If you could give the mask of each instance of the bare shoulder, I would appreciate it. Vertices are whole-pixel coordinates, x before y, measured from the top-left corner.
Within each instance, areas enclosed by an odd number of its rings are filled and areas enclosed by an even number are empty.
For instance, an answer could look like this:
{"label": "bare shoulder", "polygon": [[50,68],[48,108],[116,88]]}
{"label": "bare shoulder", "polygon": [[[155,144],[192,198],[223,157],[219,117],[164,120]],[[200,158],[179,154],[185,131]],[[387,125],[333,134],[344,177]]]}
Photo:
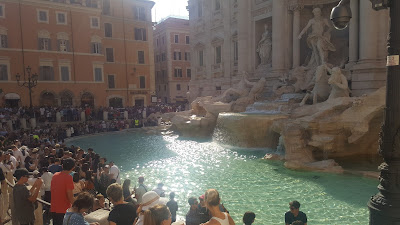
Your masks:
{"label": "bare shoulder", "polygon": [[201,225],[220,225],[220,224],[217,220],[213,219],[210,219],[209,221]]}

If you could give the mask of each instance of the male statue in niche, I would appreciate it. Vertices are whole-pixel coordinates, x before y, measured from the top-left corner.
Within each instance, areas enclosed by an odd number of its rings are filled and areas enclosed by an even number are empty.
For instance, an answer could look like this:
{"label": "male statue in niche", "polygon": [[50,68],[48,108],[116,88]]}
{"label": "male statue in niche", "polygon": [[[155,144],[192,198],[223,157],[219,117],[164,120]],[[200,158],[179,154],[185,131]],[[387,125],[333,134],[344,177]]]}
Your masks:
{"label": "male statue in niche", "polygon": [[271,58],[272,42],[270,32],[269,34],[268,26],[266,23],[264,26],[264,32],[262,35],[261,39],[258,44],[257,51],[261,60],[261,65],[265,65],[271,62]]}
{"label": "male statue in niche", "polygon": [[[312,54],[310,60],[308,64],[309,67],[313,67],[321,65],[327,63],[328,53],[330,51],[336,51],[335,47],[330,41],[330,33],[332,29],[331,25],[328,20],[322,17],[320,8],[314,8],[313,10],[314,18],[310,19],[305,28],[301,32],[298,37],[300,40],[305,32],[311,27],[313,29],[307,38],[307,42],[308,46],[312,49]],[[325,31],[325,27],[328,27],[327,31]]]}

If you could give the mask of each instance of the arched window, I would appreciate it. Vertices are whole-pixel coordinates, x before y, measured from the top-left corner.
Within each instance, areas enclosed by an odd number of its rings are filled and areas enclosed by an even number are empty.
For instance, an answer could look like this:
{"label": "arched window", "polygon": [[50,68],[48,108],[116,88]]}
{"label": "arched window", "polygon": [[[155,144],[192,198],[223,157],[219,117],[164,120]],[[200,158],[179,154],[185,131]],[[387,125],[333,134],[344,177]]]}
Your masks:
{"label": "arched window", "polygon": [[51,42],[50,33],[46,30],[40,30],[38,33],[38,49],[40,50],[44,50],[48,51],[51,50]]}
{"label": "arched window", "polygon": [[90,93],[88,92],[84,92],[86,93],[82,94],[81,101],[81,106],[84,107],[88,106],[93,107],[94,107],[94,96]]}
{"label": "arched window", "polygon": [[69,38],[68,34],[64,32],[60,32],[58,33],[57,34],[58,46],[58,50],[62,52],[68,52],[70,51],[70,47]]}

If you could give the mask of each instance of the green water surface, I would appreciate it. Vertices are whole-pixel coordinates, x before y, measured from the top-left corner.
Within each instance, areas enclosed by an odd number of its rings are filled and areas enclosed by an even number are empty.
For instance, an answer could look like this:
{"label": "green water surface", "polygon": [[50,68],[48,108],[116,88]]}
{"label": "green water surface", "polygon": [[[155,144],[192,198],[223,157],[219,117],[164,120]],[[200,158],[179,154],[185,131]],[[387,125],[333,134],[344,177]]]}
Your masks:
{"label": "green water surface", "polygon": [[340,175],[321,173],[292,171],[284,168],[282,163],[272,162],[267,162],[261,159],[268,150],[235,149],[221,146],[210,140],[189,140],[167,135],[150,135],[135,131],[119,133],[112,133],[73,139],[66,143],[77,145],[85,149],[92,147],[98,153],[116,162],[122,172],[122,179],[128,178],[132,180],[133,187],[139,175],[144,175],[149,188],[155,187],[158,182],[163,182],[166,192],[174,191],[179,205],[178,217],[184,216],[189,209],[187,199],[192,196],[198,197],[209,188],[214,188],[218,190],[224,204],[237,224],[242,224],[241,219],[245,211],[252,211],[256,213],[255,225],[268,224],[284,224],[284,214],[289,208],[288,203],[293,200],[298,200],[301,204],[301,210],[308,215],[309,225],[336,224],[368,224],[368,209],[366,205],[370,197],[376,193],[378,181],[371,179],[348,175]]}

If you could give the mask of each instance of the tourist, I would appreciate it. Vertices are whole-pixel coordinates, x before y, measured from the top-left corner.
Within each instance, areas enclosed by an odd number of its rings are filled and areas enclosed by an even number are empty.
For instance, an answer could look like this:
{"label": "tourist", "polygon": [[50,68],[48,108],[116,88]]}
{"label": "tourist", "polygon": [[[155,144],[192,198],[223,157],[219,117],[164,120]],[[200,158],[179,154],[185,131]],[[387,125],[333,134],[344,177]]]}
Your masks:
{"label": "tourist", "polygon": [[93,179],[92,171],[86,171],[85,179],[84,190],[88,192],[94,196],[96,195],[95,185]]}
{"label": "tourist", "polygon": [[199,200],[198,208],[199,210],[199,217],[200,223],[205,223],[210,220],[212,216],[211,215],[209,211],[207,210],[204,198],[205,198],[205,195],[203,194],[198,198]]}
{"label": "tourist", "polygon": [[243,224],[246,225],[252,225],[250,224],[254,223],[255,219],[256,216],[254,212],[248,212],[250,211],[246,212],[245,213],[243,217]]}
{"label": "tourist", "polygon": [[169,195],[170,199],[171,200],[166,203],[168,204],[166,204],[169,209],[171,213],[171,218],[172,222],[175,222],[176,220],[176,213],[178,210],[178,204],[175,200],[175,192],[171,192]]}
{"label": "tourist", "polygon": [[111,181],[109,171],[109,165],[105,165],[104,170],[102,172],[100,176],[99,185],[99,189],[98,191],[107,198],[107,196],[106,191],[108,187],[111,183]]}
{"label": "tourist", "polygon": [[18,149],[17,145],[14,145],[20,143],[18,140],[15,140],[14,143],[15,144],[11,146],[11,150],[13,151],[13,155],[16,159],[17,163],[17,167],[21,166],[23,157],[22,152]]}
{"label": "tourist", "polygon": [[188,200],[189,205],[190,207],[188,212],[186,215],[186,225],[198,225],[200,224],[199,211],[198,206],[198,202],[196,198],[194,197],[190,197]]}
{"label": "tourist", "polygon": [[59,158],[51,158],[50,161],[51,159],[51,164],[48,168],[49,172],[53,173],[54,174],[58,172],[61,172],[62,170],[61,162]]}
{"label": "tourist", "polygon": [[161,197],[165,197],[165,191],[163,189],[164,184],[162,183],[158,183],[157,187],[152,190],[154,191]]}
{"label": "tourist", "polygon": [[95,211],[99,209],[104,209],[105,207],[105,199],[103,195],[101,194],[97,194],[96,197],[93,207],[93,211]]}
{"label": "tourist", "polygon": [[51,183],[51,209],[53,221],[53,225],[63,225],[63,219],[67,209],[71,207],[71,205],[74,201],[74,197],[73,194],[74,184],[72,176],[69,174],[74,170],[75,166],[75,160],[71,158],[68,158],[63,160],[62,164],[63,170],[54,174]]}
{"label": "tourist", "polygon": [[119,168],[115,165],[113,161],[112,160],[109,164],[110,168],[110,173],[111,183],[116,183],[121,184],[120,177],[120,173]]}
{"label": "tourist", "polygon": [[298,220],[294,222],[290,225],[303,225],[305,224],[301,221]]}
{"label": "tourist", "polygon": [[148,189],[146,185],[144,185],[144,180],[145,180],[143,176],[140,176],[138,179],[139,187],[137,188],[135,188],[135,198],[137,199],[137,203],[140,204],[142,203],[142,197],[147,191],[148,193]]}
{"label": "tourist", "polygon": [[109,186],[106,191],[107,195],[114,207],[110,213],[109,212],[108,222],[109,220],[109,225],[131,225],[134,223],[136,216],[136,210],[135,206],[131,203],[128,203],[124,201],[123,197],[123,193],[122,186],[116,183],[114,183]]}
{"label": "tourist", "polygon": [[132,197],[133,193],[134,194],[133,190],[132,192],[130,188],[131,180],[129,179],[125,179],[123,183],[123,193],[124,199],[126,202],[130,202],[134,203],[134,201]]}
{"label": "tourist", "polygon": [[[94,201],[94,197],[90,194],[86,192],[83,192],[78,195],[76,199],[72,205],[72,207],[67,210],[64,218],[63,219],[63,225],[88,225],[90,224],[86,221],[85,222],[84,216],[93,206]],[[97,223],[92,223],[89,225],[98,225],[100,224],[96,222]]]}
{"label": "tourist", "polygon": [[144,225],[170,225],[171,223],[171,214],[167,206],[163,205],[156,205],[152,207],[144,212]]}
{"label": "tourist", "polygon": [[286,212],[285,215],[285,223],[286,225],[290,225],[295,221],[301,221],[306,225],[307,225],[307,218],[306,214],[301,211],[299,211],[300,205],[301,204],[297,201],[293,201],[289,203],[290,207],[290,211]]}
{"label": "tourist", "polygon": [[143,225],[144,215],[144,213],[143,212],[147,210],[156,205],[166,205],[166,204],[168,201],[168,199],[160,197],[157,193],[153,191],[148,191],[150,192],[146,192],[142,197],[142,202],[139,206],[137,210],[139,213],[138,219],[136,223],[136,225]]}
{"label": "tourist", "polygon": [[[3,187],[7,185],[5,181],[5,177],[2,169],[0,166],[0,182],[1,186],[0,191],[0,207],[1,205],[0,214],[0,224],[2,224],[2,208],[4,207],[3,204],[3,196],[1,195],[1,191]],[[2,156],[2,151],[0,151],[0,161]]]}
{"label": "tourist", "polygon": [[73,175],[73,179],[74,185],[73,194],[75,198],[79,193],[81,193],[85,187],[85,183],[83,181],[78,178],[80,178],[79,173],[76,173],[76,171]]}
{"label": "tourist", "polygon": [[[43,168],[41,168],[40,173],[42,174],[41,177],[42,181],[43,179],[44,193],[43,200],[50,203],[51,201],[51,182],[53,175],[53,174],[47,171],[49,170],[45,167]],[[43,204],[43,207],[44,211],[43,216],[44,224],[50,224],[51,215],[50,214],[50,206],[46,204]]]}
{"label": "tourist", "polygon": [[206,191],[205,196],[205,201],[207,209],[211,212],[212,218],[207,222],[203,224],[206,225],[229,225],[233,225],[235,224],[233,220],[228,213],[224,212],[225,213],[221,212],[219,205],[220,205],[220,199],[218,191],[214,189],[210,189]]}
{"label": "tourist", "polygon": [[28,180],[30,173],[24,168],[20,168],[15,171],[14,175],[17,181],[13,189],[14,200],[13,198],[15,208],[18,209],[13,211],[18,221],[22,225],[33,225],[35,220],[34,212],[35,208],[33,203],[36,202],[42,183],[42,179],[37,179],[33,185],[30,190],[28,190],[26,184]]}

